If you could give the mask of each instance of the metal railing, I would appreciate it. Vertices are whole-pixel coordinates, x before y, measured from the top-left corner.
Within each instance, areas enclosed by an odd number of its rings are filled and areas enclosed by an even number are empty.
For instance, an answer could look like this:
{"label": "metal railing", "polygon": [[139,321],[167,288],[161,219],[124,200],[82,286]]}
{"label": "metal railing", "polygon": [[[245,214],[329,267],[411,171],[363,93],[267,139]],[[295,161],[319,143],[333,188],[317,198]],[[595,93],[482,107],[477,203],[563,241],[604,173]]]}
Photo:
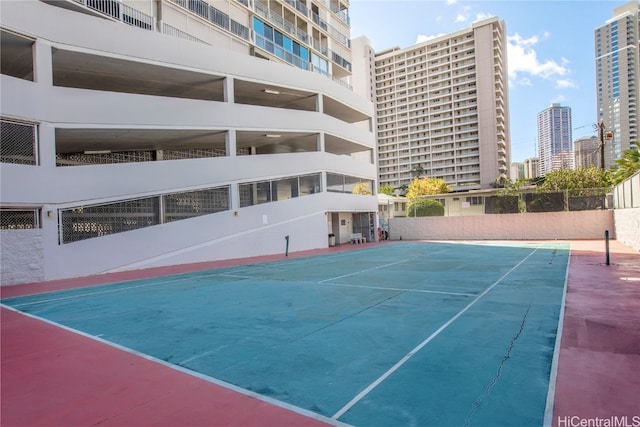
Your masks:
{"label": "metal railing", "polygon": [[261,36],[256,33],[256,46],[265,50],[284,60],[297,67],[305,70],[309,70],[309,62],[290,52]]}
{"label": "metal railing", "polygon": [[162,33],[170,36],[184,39],[192,41],[210,45],[211,44],[196,37],[195,37],[188,33],[163,22],[162,25]]}
{"label": "metal railing", "polygon": [[33,124],[29,124],[3,119],[0,122],[0,163],[8,163],[28,165],[38,165],[38,155],[37,126]]}
{"label": "metal railing", "polygon": [[85,6],[90,9],[97,11],[112,18],[133,26],[148,30],[154,30],[154,25],[155,21],[154,17],[144,13],[117,0],[72,0]]}

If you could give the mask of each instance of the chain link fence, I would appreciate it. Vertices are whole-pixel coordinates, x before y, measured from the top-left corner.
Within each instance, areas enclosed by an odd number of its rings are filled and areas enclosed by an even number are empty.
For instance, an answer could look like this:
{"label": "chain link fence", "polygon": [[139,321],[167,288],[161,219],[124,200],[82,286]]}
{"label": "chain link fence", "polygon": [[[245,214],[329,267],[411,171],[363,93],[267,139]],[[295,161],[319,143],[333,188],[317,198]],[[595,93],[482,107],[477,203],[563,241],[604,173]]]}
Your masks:
{"label": "chain link fence", "polygon": [[37,126],[33,124],[28,124],[2,119],[0,122],[0,162],[27,165],[35,165],[38,163],[37,154]]}
{"label": "chain link fence", "polygon": [[484,202],[484,214],[492,214],[546,212],[576,211],[589,210],[600,210],[613,208],[612,197],[610,189],[604,188],[589,188],[587,189],[577,189],[554,192],[525,192],[518,194],[486,196]]}
{"label": "chain link fence", "polygon": [[12,230],[33,229],[40,228],[40,217],[41,213],[40,209],[10,209],[4,208],[0,210],[0,230]]}

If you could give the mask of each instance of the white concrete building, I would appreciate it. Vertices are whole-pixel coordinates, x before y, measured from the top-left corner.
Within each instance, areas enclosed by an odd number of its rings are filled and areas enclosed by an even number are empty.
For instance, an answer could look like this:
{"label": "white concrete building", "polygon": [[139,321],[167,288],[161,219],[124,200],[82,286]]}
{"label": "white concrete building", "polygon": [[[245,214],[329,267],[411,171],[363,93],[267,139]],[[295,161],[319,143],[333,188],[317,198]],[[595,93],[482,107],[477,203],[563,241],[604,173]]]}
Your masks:
{"label": "white concrete building", "polygon": [[[358,231],[372,240],[376,234],[376,174],[372,103],[350,91],[349,78],[348,19],[347,2],[309,2],[173,1],[92,2],[87,0],[46,2],[33,0],[0,2],[1,104],[1,280],[4,285],[158,266],[279,253],[302,250],[328,247],[328,234],[335,234],[339,244]],[[369,189],[368,194],[356,194],[355,187]]]}
{"label": "white concrete building", "polygon": [[605,138],[604,151],[604,162],[606,168],[614,166],[614,160],[621,157],[625,150],[632,148],[639,137],[638,130],[640,91],[640,10],[638,0],[633,0],[613,9],[613,18],[594,30],[596,73],[597,103],[597,123],[602,123],[606,132],[611,132],[611,139]]}
{"label": "white concrete building", "polygon": [[423,176],[445,179],[453,192],[491,187],[497,179],[508,179],[510,161],[510,142],[506,34],[504,21],[494,17],[473,24],[470,28],[434,38],[422,43],[402,49],[396,48],[376,52],[375,73],[379,175],[380,184],[395,187],[409,184],[419,170]]}

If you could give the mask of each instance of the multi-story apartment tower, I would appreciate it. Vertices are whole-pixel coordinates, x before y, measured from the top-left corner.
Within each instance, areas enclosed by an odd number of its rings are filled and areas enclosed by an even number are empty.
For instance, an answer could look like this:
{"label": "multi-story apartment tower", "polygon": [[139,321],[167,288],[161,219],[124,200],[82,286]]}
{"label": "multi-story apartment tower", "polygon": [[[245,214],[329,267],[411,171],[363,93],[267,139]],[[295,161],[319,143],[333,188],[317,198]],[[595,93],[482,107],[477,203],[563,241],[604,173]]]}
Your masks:
{"label": "multi-story apartment tower", "polygon": [[539,175],[539,158],[535,157],[531,158],[524,159],[524,179],[536,179]]}
{"label": "multi-story apartment tower", "polygon": [[3,285],[166,265],[280,253],[284,253],[285,235],[292,251],[327,247],[333,234],[337,243],[349,242],[353,232],[375,240],[377,202],[373,103],[351,91],[348,4],[342,0],[233,1],[171,0],[147,1],[0,1],[0,85],[2,89],[0,171],[1,280]]}
{"label": "multi-story apartment tower", "polygon": [[638,139],[638,112],[640,97],[640,22],[638,0],[632,1],[614,9],[612,18],[595,30],[595,42],[597,106],[597,121],[604,125],[604,129],[613,133],[611,140],[605,139],[604,152],[604,162],[606,169],[614,165],[614,160],[620,157],[625,150],[631,148]]}
{"label": "multi-story apartment tower", "polygon": [[560,169],[573,169],[572,127],[571,120],[571,109],[555,103],[539,113],[537,119],[539,161],[539,172],[541,176],[553,170]]}
{"label": "multi-story apartment tower", "polygon": [[504,22],[495,17],[474,24],[469,28],[402,49],[394,48],[376,53],[376,98],[379,175],[380,185],[400,186],[409,184],[419,171],[425,176],[445,179],[453,191],[488,188],[498,179],[508,179],[510,160],[510,145],[507,58]]}
{"label": "multi-story apartment tower", "polygon": [[574,141],[575,163],[576,169],[581,168],[586,168],[594,166],[600,167],[599,157],[600,159],[599,140],[597,136],[592,136],[590,137],[582,137]]}

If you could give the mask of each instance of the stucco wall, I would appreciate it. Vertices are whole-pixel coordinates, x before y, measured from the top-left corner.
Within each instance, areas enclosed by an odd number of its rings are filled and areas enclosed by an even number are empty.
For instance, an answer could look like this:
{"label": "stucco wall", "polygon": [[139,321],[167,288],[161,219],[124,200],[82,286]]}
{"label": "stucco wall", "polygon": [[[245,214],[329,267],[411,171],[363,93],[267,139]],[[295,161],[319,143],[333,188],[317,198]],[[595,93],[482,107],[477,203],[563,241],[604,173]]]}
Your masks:
{"label": "stucco wall", "polygon": [[628,246],[640,251],[640,208],[631,208],[627,209],[618,209],[614,210],[615,229],[616,239]]}
{"label": "stucco wall", "polygon": [[28,283],[42,281],[44,278],[44,272],[43,233],[42,229],[34,229],[32,230],[1,230],[0,235],[0,284],[5,285],[10,285],[18,283]]}
{"label": "stucco wall", "polygon": [[390,221],[390,238],[394,240],[400,239],[407,240],[518,240],[556,239],[584,239],[603,238],[605,230],[609,230],[611,238],[615,238],[615,233],[613,219],[613,211],[609,210],[591,211],[534,213],[448,217],[393,218]]}

